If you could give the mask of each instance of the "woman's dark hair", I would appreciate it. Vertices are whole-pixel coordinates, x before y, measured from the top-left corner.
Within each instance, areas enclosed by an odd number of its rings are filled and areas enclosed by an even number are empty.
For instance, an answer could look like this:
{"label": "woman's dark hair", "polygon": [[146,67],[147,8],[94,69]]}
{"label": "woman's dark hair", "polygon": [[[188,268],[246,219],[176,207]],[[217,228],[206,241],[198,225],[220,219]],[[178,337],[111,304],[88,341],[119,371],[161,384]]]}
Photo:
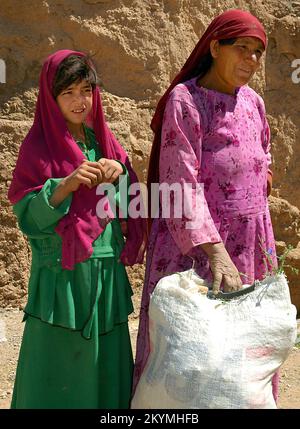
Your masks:
{"label": "woman's dark hair", "polygon": [[[197,77],[202,77],[208,72],[212,65],[213,61],[212,54],[211,56],[210,50],[202,59],[197,67],[193,70],[192,75],[186,80],[199,76]],[[230,39],[223,39],[219,40],[219,44],[224,46],[225,45],[233,45],[237,39],[236,38],[232,38]]]}
{"label": "woman's dark hair", "polygon": [[53,82],[52,93],[55,99],[56,99],[59,94],[73,83],[78,82],[78,83],[85,79],[86,81],[90,83],[93,89],[95,88],[98,81],[96,71],[93,66],[89,57],[87,56],[70,55],[63,60],[60,64],[57,71]]}

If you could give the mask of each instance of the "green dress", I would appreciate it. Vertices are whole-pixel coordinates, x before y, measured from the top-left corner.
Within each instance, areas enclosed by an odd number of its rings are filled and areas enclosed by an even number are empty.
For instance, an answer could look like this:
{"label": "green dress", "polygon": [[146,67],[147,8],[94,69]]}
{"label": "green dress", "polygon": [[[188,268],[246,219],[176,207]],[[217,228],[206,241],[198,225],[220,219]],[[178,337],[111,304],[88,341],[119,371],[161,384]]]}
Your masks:
{"label": "green dress", "polygon": [[[124,243],[119,220],[115,219],[107,225],[104,231],[93,243],[93,253],[89,260],[76,264],[74,270],[64,270],[61,266],[61,237],[54,231],[58,221],[67,214],[72,202],[72,195],[68,196],[56,209],[49,204],[50,197],[61,179],[48,179],[39,192],[31,192],[13,207],[21,230],[28,236],[32,252],[32,263],[28,291],[28,301],[24,311],[25,325],[17,369],[11,408],[96,408],[103,409],[129,408],[132,379],[133,361],[128,325],[128,316],[133,310],[131,299],[132,293],[124,265],[118,260]],[[93,131],[88,128],[89,146],[77,141],[88,160],[97,161],[101,156]],[[116,189],[116,202],[120,204],[118,189]],[[128,178],[128,173],[124,165],[124,172]]]}

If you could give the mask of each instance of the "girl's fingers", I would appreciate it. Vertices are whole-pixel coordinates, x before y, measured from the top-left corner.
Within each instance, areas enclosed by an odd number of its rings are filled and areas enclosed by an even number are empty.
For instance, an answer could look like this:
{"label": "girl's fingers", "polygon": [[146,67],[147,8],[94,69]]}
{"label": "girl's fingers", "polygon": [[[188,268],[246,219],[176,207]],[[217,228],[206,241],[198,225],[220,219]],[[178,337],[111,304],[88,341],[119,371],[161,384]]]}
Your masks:
{"label": "girl's fingers", "polygon": [[92,173],[88,171],[84,171],[79,174],[78,178],[81,178],[85,180],[81,183],[87,184],[88,183],[93,186],[94,186],[101,182],[99,175]]}
{"label": "girl's fingers", "polygon": [[89,171],[99,176],[99,182],[102,180],[103,174],[105,170],[103,170],[103,169],[99,163],[100,162],[96,162],[86,161],[79,167],[85,171]]}
{"label": "girl's fingers", "polygon": [[87,167],[81,170],[81,174],[86,175],[84,176],[90,177],[94,179],[94,175],[96,178],[97,179],[93,181],[96,181],[94,182],[101,183],[103,175],[102,174],[101,170],[98,168],[93,167],[91,166],[87,166]]}
{"label": "girl's fingers", "polygon": [[111,177],[110,179],[112,183],[116,181],[115,180],[119,177],[119,173],[116,169],[115,171]]}
{"label": "girl's fingers", "polygon": [[81,166],[86,165],[97,168],[99,168],[99,162],[90,161],[86,159],[84,159],[81,165]]}
{"label": "girl's fingers", "polygon": [[89,188],[91,189],[93,187],[92,180],[89,178],[84,176],[78,175],[77,180],[78,180],[80,184],[84,184],[85,185]]}
{"label": "girl's fingers", "polygon": [[109,160],[102,158],[97,162],[85,161],[81,164],[82,170],[80,173],[88,177],[93,177],[88,174],[91,173],[97,175],[97,181],[93,180],[93,185],[101,183],[104,178],[105,181],[113,183],[117,178],[120,174],[118,169],[113,160]]}
{"label": "girl's fingers", "polygon": [[100,173],[101,175],[102,170],[100,169],[98,164],[94,165],[86,165],[81,168],[82,171],[88,171],[93,173],[96,174]]}
{"label": "girl's fingers", "polygon": [[111,179],[111,178],[115,172],[116,171],[115,168],[111,167],[107,169],[105,173],[105,178],[107,179]]}

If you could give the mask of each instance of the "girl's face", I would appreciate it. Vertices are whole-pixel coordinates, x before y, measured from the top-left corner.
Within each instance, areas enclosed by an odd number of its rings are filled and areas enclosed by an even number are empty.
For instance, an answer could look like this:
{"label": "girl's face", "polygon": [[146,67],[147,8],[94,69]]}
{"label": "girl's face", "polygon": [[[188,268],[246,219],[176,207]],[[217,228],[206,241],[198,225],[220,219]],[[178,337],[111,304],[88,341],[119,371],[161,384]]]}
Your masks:
{"label": "girl's face", "polygon": [[74,126],[82,124],[85,120],[92,108],[92,85],[85,80],[80,81],[82,82],[72,84],[64,90],[57,96],[56,101],[68,125]]}
{"label": "girl's face", "polygon": [[220,45],[218,41],[215,40],[211,42],[211,53],[214,60],[213,67],[218,78],[224,85],[225,92],[231,91],[234,94],[235,89],[248,83],[261,64],[264,50],[263,44],[258,38],[252,37],[242,37],[237,39],[233,45]]}

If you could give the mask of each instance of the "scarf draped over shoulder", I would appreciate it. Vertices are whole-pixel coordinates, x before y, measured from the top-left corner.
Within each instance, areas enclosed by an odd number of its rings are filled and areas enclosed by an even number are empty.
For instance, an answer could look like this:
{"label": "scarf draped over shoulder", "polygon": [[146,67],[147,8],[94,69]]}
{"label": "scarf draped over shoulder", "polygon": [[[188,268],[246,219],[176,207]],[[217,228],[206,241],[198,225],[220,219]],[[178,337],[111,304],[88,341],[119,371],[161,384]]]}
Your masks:
{"label": "scarf draped over shoulder", "polygon": [[[56,72],[61,62],[68,56],[74,54],[84,57],[84,53],[68,50],[60,50],[48,57],[43,65],[40,77],[39,92],[33,125],[22,143],[8,194],[9,201],[14,205],[30,192],[40,190],[48,178],[62,178],[68,176],[81,164],[85,157],[69,132],[64,118],[52,94],[52,86]],[[56,227],[56,232],[62,237],[62,268],[72,270],[75,264],[88,259],[93,253],[92,243],[103,231],[96,213],[96,208],[99,198],[96,194],[96,188],[90,189],[82,185],[73,194],[72,204],[69,213],[62,218]],[[131,184],[139,181],[130,164],[127,154],[118,142],[109,128],[105,120],[101,102],[100,91],[97,86],[93,91],[93,106],[86,123],[93,128],[103,157],[118,160],[126,166],[129,174]],[[146,221],[140,217],[135,219],[128,216],[128,236],[121,257],[122,262],[126,265],[130,265],[143,262],[146,232]]]}

